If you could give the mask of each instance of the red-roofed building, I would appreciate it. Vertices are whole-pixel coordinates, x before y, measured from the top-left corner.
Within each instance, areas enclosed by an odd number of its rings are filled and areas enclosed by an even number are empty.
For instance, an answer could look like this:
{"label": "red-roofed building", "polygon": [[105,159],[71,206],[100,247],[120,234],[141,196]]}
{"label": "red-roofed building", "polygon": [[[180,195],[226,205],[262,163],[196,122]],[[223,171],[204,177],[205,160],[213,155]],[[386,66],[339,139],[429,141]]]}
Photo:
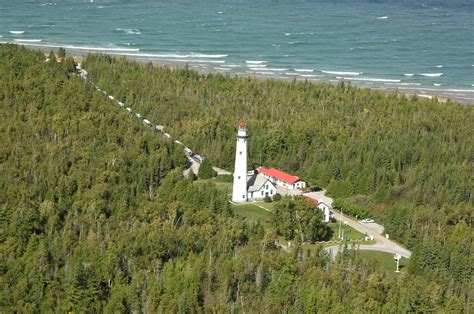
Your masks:
{"label": "red-roofed building", "polygon": [[306,187],[306,183],[298,177],[287,173],[282,171],[275,168],[266,169],[265,167],[259,167],[257,172],[261,173],[273,183],[286,189],[300,189]]}

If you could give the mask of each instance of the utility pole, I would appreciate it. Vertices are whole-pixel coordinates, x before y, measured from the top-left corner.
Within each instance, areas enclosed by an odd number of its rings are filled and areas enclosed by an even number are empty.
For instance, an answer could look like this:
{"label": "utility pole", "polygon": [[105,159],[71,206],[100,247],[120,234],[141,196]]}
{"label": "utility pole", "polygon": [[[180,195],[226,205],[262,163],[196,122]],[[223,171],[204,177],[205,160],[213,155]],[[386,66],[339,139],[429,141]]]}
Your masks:
{"label": "utility pole", "polygon": [[399,273],[400,273],[399,268],[399,262],[401,258],[401,255],[397,253],[394,255],[394,259],[396,262],[396,271],[394,272]]}
{"label": "utility pole", "polygon": [[339,225],[339,229],[338,238],[341,239],[342,235],[342,227],[343,211],[341,207],[341,220],[338,222],[340,222]]}

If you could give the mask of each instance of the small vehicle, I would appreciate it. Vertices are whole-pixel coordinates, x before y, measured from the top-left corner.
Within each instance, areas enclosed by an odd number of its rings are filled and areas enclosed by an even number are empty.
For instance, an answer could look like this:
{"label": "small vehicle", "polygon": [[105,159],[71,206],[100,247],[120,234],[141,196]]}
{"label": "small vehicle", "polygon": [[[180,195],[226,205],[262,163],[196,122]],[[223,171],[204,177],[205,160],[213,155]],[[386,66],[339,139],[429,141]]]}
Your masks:
{"label": "small vehicle", "polygon": [[169,139],[170,137],[171,139],[171,135],[167,133],[164,133],[164,136]]}
{"label": "small vehicle", "polygon": [[370,218],[366,218],[361,221],[363,223],[373,223],[374,221],[374,220]]}
{"label": "small vehicle", "polygon": [[136,117],[139,119],[142,119],[142,116],[138,113],[136,113]]}
{"label": "small vehicle", "polygon": [[124,107],[124,103],[119,101],[118,104],[120,107]]}
{"label": "small vehicle", "polygon": [[182,142],[178,141],[180,140],[175,140],[175,143],[181,145],[182,145]]}
{"label": "small vehicle", "polygon": [[107,97],[111,100],[114,100],[114,97],[110,95]]}
{"label": "small vehicle", "polygon": [[143,120],[143,124],[150,126],[151,124],[151,122],[149,120],[145,119]]}
{"label": "small vehicle", "polygon": [[155,128],[157,131],[163,131],[163,126],[159,125],[156,125]]}
{"label": "small vehicle", "polygon": [[195,155],[194,154],[193,159],[198,162],[202,162],[203,160],[203,158],[199,155]]}
{"label": "small vehicle", "polygon": [[130,113],[132,112],[132,109],[129,107],[127,107],[126,110],[127,111]]}
{"label": "small vehicle", "polygon": [[187,147],[185,147],[184,150],[186,156],[191,156],[193,154],[192,150]]}

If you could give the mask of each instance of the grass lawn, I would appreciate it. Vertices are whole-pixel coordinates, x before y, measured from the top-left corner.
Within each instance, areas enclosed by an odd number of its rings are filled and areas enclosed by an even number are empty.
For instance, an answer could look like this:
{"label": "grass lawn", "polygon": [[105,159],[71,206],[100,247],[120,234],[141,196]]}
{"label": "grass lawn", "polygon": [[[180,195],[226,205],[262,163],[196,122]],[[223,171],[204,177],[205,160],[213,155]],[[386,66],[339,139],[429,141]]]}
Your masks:
{"label": "grass lawn", "polygon": [[[342,229],[344,235],[344,239],[351,240],[359,240],[364,238],[364,234],[363,234],[359,232],[347,225],[341,224],[341,231]],[[328,226],[332,231],[332,240],[339,240],[339,226],[340,226],[339,222],[335,222],[333,223],[329,223]]]}
{"label": "grass lawn", "polygon": [[255,203],[259,204],[258,205],[263,207],[269,210],[269,211],[273,211],[274,209],[274,207],[277,202],[271,202],[267,203],[263,201],[259,201]]}
{"label": "grass lawn", "polygon": [[[370,251],[365,251],[359,250],[357,253],[360,258],[367,260],[374,264],[376,268],[382,271],[386,271],[389,274],[395,275],[396,264],[394,258],[394,254],[382,252]],[[402,257],[400,261],[400,266],[399,268],[401,272],[408,264],[408,259]]]}
{"label": "grass lawn", "polygon": [[233,183],[231,182],[227,182],[219,181],[221,180],[214,178],[210,178],[212,179],[199,179],[195,181],[194,180],[194,184],[199,185],[205,185],[206,183],[210,183],[214,184],[217,190],[221,192],[225,192],[230,195],[232,194],[232,187]]}
{"label": "grass lawn", "polygon": [[231,207],[236,214],[244,217],[251,221],[253,221],[259,219],[262,223],[269,224],[271,223],[271,213],[251,203],[246,203],[244,204],[237,204],[239,205],[232,204]]}

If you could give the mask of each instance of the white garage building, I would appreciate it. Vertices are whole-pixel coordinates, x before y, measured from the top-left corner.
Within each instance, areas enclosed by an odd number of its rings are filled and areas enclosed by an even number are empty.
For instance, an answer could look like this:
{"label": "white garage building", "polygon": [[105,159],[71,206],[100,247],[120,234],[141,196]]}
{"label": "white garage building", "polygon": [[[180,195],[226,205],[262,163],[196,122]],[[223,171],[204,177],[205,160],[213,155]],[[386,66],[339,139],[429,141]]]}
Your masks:
{"label": "white garage building", "polygon": [[304,188],[306,187],[306,183],[298,177],[289,174],[275,168],[266,169],[265,167],[259,167],[258,172],[262,174],[273,183],[286,189],[291,190]]}

